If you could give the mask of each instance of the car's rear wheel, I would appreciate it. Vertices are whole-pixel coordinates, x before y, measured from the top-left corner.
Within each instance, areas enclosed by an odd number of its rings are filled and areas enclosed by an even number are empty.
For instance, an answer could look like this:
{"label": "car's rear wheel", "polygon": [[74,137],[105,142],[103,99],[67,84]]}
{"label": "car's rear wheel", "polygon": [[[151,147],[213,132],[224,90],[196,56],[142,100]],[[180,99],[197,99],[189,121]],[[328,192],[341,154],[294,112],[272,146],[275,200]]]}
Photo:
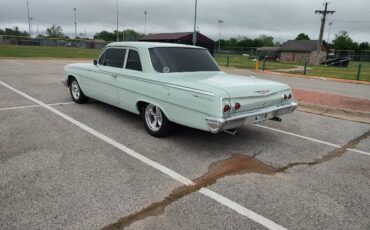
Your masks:
{"label": "car's rear wheel", "polygon": [[79,84],[75,78],[73,78],[70,80],[70,84],[69,87],[71,96],[74,102],[79,103],[79,104],[86,103],[89,99],[82,91],[79,85]]}
{"label": "car's rear wheel", "polygon": [[153,136],[158,137],[163,137],[169,135],[172,130],[172,124],[167,118],[160,108],[158,106],[150,104],[147,104],[142,107],[141,115],[147,132]]}

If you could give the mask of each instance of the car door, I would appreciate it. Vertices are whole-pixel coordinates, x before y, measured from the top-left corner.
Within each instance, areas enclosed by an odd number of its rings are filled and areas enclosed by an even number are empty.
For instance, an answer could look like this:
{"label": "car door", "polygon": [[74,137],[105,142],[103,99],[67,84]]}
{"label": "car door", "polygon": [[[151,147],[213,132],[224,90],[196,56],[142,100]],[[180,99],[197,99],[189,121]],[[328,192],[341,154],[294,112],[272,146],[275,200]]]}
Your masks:
{"label": "car door", "polygon": [[137,100],[145,89],[143,87],[144,84],[149,85],[142,79],[143,74],[144,76],[142,63],[138,49],[130,48],[128,52],[125,64],[121,77],[117,78],[118,91],[119,107],[120,107],[129,111],[136,112],[136,104],[135,104]]}
{"label": "car door", "polygon": [[126,54],[126,49],[119,47],[110,47],[105,49],[104,53],[100,57],[97,64],[95,74],[89,77],[91,80],[89,86],[93,98],[114,105],[118,105],[117,82],[117,75],[122,74],[123,66]]}

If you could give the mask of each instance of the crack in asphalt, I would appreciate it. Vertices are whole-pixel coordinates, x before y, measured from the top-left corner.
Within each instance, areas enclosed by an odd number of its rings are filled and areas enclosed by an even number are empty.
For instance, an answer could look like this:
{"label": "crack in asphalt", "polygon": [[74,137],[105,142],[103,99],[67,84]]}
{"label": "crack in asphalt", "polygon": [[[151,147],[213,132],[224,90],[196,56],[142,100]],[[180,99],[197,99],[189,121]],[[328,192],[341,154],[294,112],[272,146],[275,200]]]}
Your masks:
{"label": "crack in asphalt", "polygon": [[304,162],[296,162],[290,163],[285,166],[279,168],[278,171],[280,172],[284,172],[289,169],[296,166],[305,165],[310,166],[323,163],[329,161],[334,158],[342,156],[344,153],[358,145],[360,141],[369,137],[370,137],[370,130],[368,130],[368,131],[364,133],[356,138],[351,140],[341,147],[340,148],[336,148],[330,151],[322,157],[318,159],[312,160],[314,161]]}
{"label": "crack in asphalt", "polygon": [[190,186],[185,185],[174,189],[169,195],[162,200],[154,203],[132,214],[121,218],[114,223],[103,227],[102,230],[114,230],[123,229],[138,221],[142,220],[148,217],[162,215],[167,207],[174,202],[179,200],[185,196],[216,183],[217,180],[227,176],[244,174],[249,173],[255,173],[269,175],[274,175],[278,173],[283,173],[293,167],[303,165],[310,166],[326,162],[334,158],[342,156],[346,152],[348,148],[353,148],[362,140],[370,136],[370,129],[368,131],[339,148],[335,148],[322,157],[308,162],[294,162],[278,168],[268,165],[257,159],[255,157],[262,153],[262,150],[250,156],[246,155],[233,155],[229,158],[212,163],[208,168],[208,172],[192,181],[195,184]]}
{"label": "crack in asphalt", "polygon": [[224,160],[213,163],[208,167],[208,172],[194,180],[193,179],[194,185],[188,186],[185,185],[174,189],[170,194],[161,201],[153,203],[152,204],[133,214],[121,218],[116,222],[101,229],[104,230],[111,230],[122,229],[129,226],[133,223],[151,216],[155,216],[163,214],[166,207],[185,196],[201,189],[201,188],[209,186],[215,183],[219,179],[228,176],[246,173],[257,173],[261,174],[272,175],[276,173],[276,169],[271,166],[265,164],[252,156],[244,155],[234,155]]}

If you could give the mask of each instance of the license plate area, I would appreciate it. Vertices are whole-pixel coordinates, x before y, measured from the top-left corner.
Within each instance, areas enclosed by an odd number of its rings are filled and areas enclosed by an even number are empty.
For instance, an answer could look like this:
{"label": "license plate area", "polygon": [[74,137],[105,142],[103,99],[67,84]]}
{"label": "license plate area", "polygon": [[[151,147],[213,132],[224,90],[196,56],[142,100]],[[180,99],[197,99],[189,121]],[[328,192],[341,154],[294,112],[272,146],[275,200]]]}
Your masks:
{"label": "license plate area", "polygon": [[267,118],[267,113],[263,113],[265,114],[260,114],[256,115],[254,122],[257,123],[265,121]]}

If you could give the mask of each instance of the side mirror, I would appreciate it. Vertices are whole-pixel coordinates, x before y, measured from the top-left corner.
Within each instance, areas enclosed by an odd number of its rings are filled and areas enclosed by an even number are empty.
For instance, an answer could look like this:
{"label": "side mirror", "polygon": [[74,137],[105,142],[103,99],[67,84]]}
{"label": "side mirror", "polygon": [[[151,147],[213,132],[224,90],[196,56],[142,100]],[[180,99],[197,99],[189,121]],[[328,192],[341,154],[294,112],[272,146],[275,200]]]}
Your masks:
{"label": "side mirror", "polygon": [[96,67],[97,63],[97,60],[93,60],[93,63]]}

